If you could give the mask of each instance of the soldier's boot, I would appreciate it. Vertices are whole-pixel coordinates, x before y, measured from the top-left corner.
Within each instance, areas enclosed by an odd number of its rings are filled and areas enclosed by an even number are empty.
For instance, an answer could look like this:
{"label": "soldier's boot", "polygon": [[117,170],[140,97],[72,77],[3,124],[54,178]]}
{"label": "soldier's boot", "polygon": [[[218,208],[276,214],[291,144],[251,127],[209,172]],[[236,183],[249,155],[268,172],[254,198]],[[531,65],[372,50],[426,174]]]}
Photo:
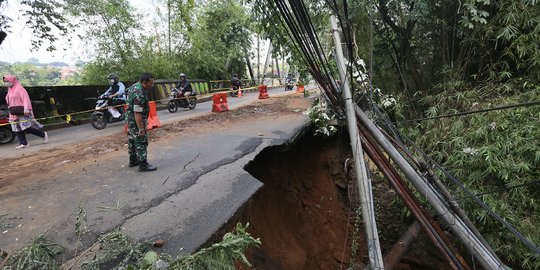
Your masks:
{"label": "soldier's boot", "polygon": [[129,167],[134,167],[140,165],[140,161],[138,160],[136,156],[135,157],[131,156],[130,155]]}
{"label": "soldier's boot", "polygon": [[157,167],[151,165],[147,163],[146,159],[145,161],[141,161],[140,165],[139,163],[139,167],[138,171],[141,172],[153,171],[157,170]]}

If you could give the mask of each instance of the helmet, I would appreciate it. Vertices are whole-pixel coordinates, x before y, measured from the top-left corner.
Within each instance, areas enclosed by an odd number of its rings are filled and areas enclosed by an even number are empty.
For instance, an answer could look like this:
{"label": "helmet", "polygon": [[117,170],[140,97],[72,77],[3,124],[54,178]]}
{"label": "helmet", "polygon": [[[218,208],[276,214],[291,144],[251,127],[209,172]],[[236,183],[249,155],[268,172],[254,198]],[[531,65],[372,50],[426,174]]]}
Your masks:
{"label": "helmet", "polygon": [[182,73],[180,73],[179,77],[182,78],[186,78],[186,74]]}
{"label": "helmet", "polygon": [[238,77],[238,74],[234,73],[233,76],[234,77]]}
{"label": "helmet", "polygon": [[114,74],[116,73],[112,73],[108,75],[107,78],[111,83],[117,83],[119,79],[118,75]]}

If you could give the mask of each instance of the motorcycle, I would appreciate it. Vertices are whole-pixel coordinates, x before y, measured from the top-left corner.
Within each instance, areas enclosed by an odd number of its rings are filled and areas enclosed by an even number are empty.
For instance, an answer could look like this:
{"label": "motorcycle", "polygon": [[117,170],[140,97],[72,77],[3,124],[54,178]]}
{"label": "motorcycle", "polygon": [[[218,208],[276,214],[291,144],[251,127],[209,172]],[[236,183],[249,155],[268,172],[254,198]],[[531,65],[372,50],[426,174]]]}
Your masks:
{"label": "motorcycle", "polygon": [[292,81],[287,81],[285,87],[285,91],[289,91],[293,90],[294,84],[294,82]]}
{"label": "motorcycle", "polygon": [[105,128],[108,123],[118,122],[124,120],[124,116],[125,112],[124,112],[123,108],[117,109],[117,107],[109,107],[109,100],[113,100],[107,96],[109,95],[101,94],[96,102],[95,111],[91,114],[90,119],[91,125],[96,129],[100,130]]}
{"label": "motorcycle", "polygon": [[176,113],[179,107],[184,108],[188,108],[191,110],[195,109],[197,102],[196,93],[194,90],[192,93],[189,97],[182,97],[180,94],[184,92],[178,90],[178,89],[174,88],[171,92],[168,104],[167,103],[167,108],[170,113]]}
{"label": "motorcycle", "polygon": [[231,93],[230,91],[230,96],[233,97],[237,97],[238,95],[238,90],[240,89],[239,86],[234,86],[234,85],[230,87]]}
{"label": "motorcycle", "polygon": [[9,124],[9,118],[8,110],[3,108],[0,108],[0,144],[4,144],[11,143],[15,138],[15,133],[13,133],[10,125]]}

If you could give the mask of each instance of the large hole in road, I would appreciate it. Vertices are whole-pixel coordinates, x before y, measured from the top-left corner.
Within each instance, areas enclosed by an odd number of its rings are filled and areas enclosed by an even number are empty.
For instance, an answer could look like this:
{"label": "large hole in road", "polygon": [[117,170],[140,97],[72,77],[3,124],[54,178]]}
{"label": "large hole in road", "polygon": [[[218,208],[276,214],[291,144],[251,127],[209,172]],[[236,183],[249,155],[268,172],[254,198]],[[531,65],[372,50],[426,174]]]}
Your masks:
{"label": "large hole in road", "polygon": [[[359,208],[358,199],[351,184],[354,177],[352,173],[353,163],[346,161],[351,156],[347,134],[342,131],[330,138],[313,137],[310,130],[293,144],[286,147],[271,147],[264,150],[245,167],[248,172],[265,184],[227,227],[231,228],[236,222],[249,223],[248,231],[255,237],[261,239],[262,246],[248,250],[247,257],[256,269],[363,269],[368,262],[363,225],[357,222],[362,218],[355,211]],[[374,179],[375,194],[377,211],[377,221],[383,255],[394,244],[410,222],[402,222],[400,207],[392,203],[396,198],[395,194],[382,179]],[[408,254],[395,269],[447,269],[430,243],[420,237]]]}
{"label": "large hole in road", "polygon": [[[347,191],[335,184],[340,182],[343,187],[346,180],[343,164],[349,152],[347,142],[341,135],[327,139],[305,135],[294,144],[285,149],[278,147],[267,148],[245,167],[247,171],[265,185],[254,197],[240,216],[240,222],[250,224],[249,232],[262,240],[262,247],[250,250],[248,256],[256,269],[336,269],[348,267],[351,250],[351,243],[354,227],[354,212],[349,212],[347,205]],[[357,254],[366,254],[362,243]],[[363,234],[360,232],[358,241],[363,242]]]}

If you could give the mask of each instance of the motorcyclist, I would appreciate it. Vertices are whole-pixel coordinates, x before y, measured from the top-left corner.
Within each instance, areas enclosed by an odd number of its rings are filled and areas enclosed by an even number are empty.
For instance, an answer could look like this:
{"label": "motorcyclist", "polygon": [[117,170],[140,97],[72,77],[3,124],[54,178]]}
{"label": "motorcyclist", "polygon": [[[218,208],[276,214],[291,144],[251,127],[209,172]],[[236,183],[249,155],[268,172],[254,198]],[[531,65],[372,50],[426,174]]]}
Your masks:
{"label": "motorcyclist", "polygon": [[177,89],[179,95],[177,96],[182,97],[187,97],[193,94],[193,90],[191,85],[189,81],[186,78],[186,74],[182,73],[179,75],[180,81],[176,86],[175,88]]}
{"label": "motorcyclist", "polygon": [[290,74],[286,77],[285,81],[288,85],[288,83],[293,83],[294,81],[294,79],[292,75]]}
{"label": "motorcyclist", "polygon": [[290,73],[285,79],[286,90],[292,90],[293,88],[294,83],[294,79],[292,75]]}
{"label": "motorcyclist", "polygon": [[242,81],[239,79],[237,74],[233,74],[232,78],[231,79],[231,85],[233,88],[233,90],[238,90],[242,84]]}
{"label": "motorcyclist", "polygon": [[[107,76],[107,78],[109,81],[110,85],[106,92],[105,91],[104,96],[110,97],[109,106],[115,106],[119,105],[124,104],[126,103],[125,90],[125,85],[121,82],[119,80],[118,74],[112,73]],[[123,110],[122,106],[117,106],[119,107],[115,107],[120,111],[124,111]]]}

